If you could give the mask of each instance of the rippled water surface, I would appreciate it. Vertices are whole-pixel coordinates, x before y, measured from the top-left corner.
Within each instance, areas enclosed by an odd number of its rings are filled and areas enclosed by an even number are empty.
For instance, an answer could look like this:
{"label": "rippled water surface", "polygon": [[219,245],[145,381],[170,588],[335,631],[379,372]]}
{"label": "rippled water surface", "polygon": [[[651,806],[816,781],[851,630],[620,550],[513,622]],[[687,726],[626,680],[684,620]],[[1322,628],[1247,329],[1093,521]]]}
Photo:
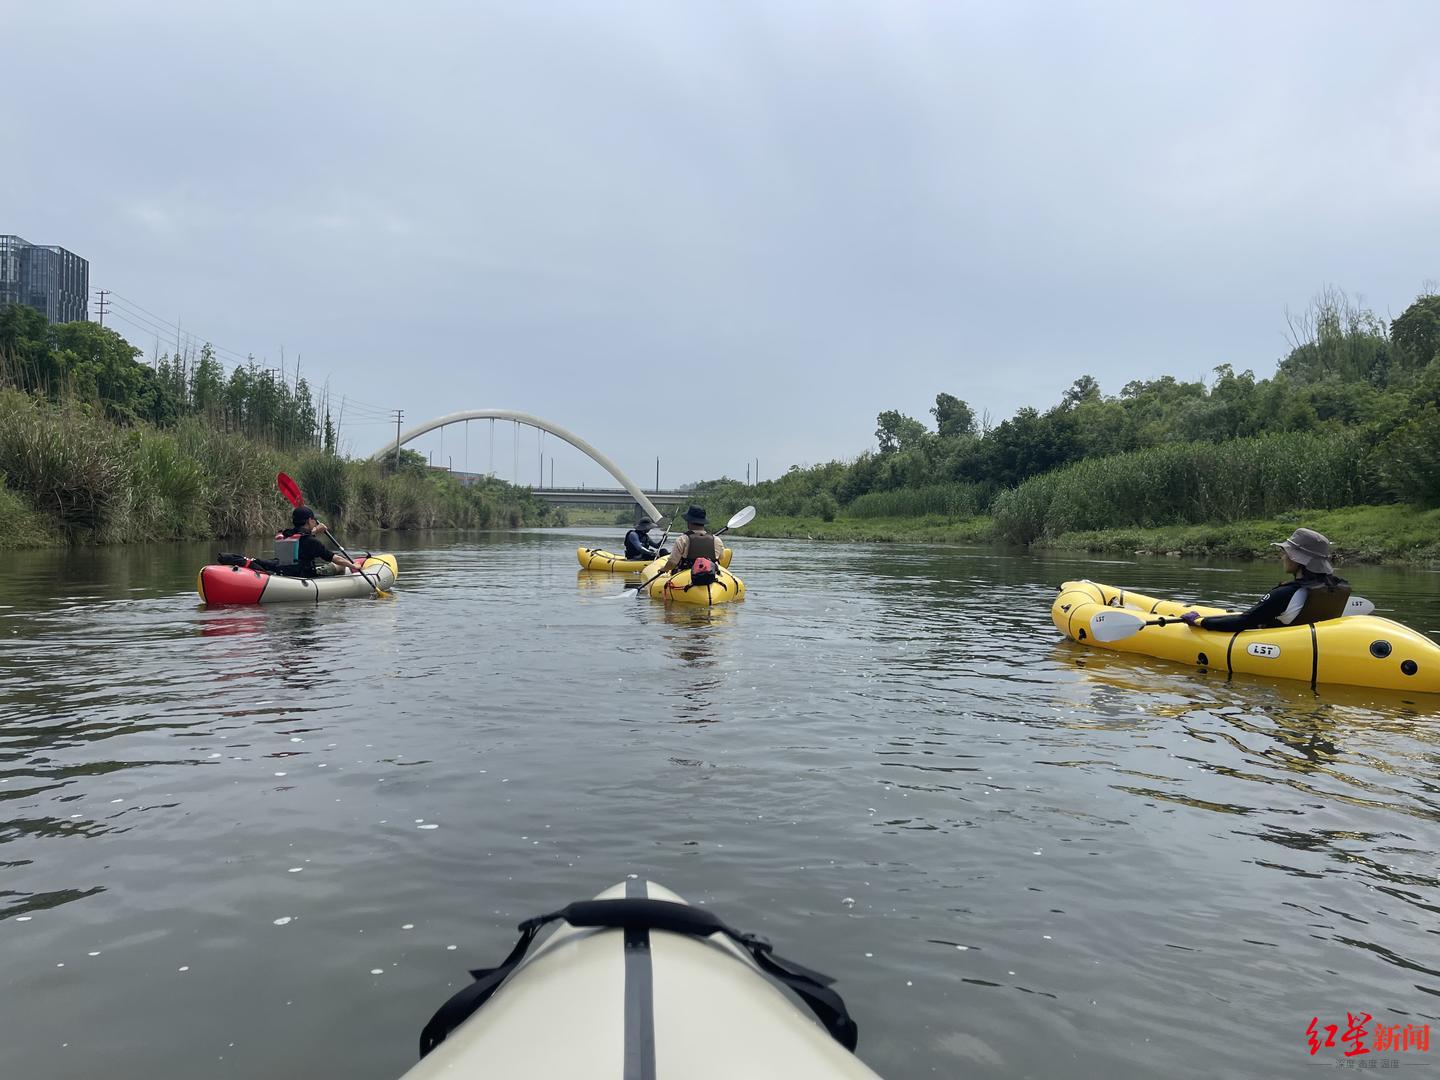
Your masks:
{"label": "rippled water surface", "polygon": [[[618,531],[429,537],[400,552],[401,581],[391,598],[248,610],[200,608],[192,579],[209,546],[11,555],[0,570],[0,1039],[6,1075],[47,1077],[396,1076],[412,1063],[420,1026],[472,967],[499,963],[519,921],[639,872],[774,940],[779,951],[835,975],[861,1027],[861,1056],[885,1076],[1288,1076],[1335,1062],[1338,1048],[1310,1058],[1304,1028],[1366,1011],[1385,1024],[1439,1024],[1440,701],[1215,675],[1062,643],[1047,614],[1059,581],[1084,576],[1160,595],[1238,602],[1279,579],[1270,565],[1197,567],[1176,559],[1100,562],[941,546],[847,546],[738,539],[734,568],[750,588],[745,603],[704,613],[617,595],[621,578],[577,575],[575,544],[618,539]],[[1440,575],[1360,567],[1348,576],[1385,613],[1435,635]]]}

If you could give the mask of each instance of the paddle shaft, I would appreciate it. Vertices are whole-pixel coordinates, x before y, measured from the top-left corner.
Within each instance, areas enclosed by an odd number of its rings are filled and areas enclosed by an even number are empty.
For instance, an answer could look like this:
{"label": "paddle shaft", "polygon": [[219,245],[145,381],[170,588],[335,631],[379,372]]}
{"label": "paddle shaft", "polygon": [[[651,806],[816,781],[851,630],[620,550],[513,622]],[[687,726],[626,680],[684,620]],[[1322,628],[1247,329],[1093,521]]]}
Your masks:
{"label": "paddle shaft", "polygon": [[[1097,638],[1107,642],[1125,639],[1148,627],[1155,626],[1162,627],[1176,623],[1183,623],[1185,620],[1179,616],[1162,616],[1156,619],[1145,621],[1138,613],[1122,609],[1116,609],[1139,620],[1132,629],[1122,632],[1116,637]],[[1374,604],[1366,598],[1351,596],[1347,602],[1346,609],[1340,617],[1367,615],[1375,610]],[[1254,630],[1267,629],[1281,629],[1285,627],[1255,627]],[[1194,628],[1204,629],[1203,625]]]}

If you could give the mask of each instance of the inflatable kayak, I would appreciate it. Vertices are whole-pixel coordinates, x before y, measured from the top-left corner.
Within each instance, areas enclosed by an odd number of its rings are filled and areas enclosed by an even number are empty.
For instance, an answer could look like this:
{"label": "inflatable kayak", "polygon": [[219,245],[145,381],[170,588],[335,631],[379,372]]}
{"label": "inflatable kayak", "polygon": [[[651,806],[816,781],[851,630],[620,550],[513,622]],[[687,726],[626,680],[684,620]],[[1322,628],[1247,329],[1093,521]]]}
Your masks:
{"label": "inflatable kayak", "polygon": [[[577,551],[577,557],[582,568],[586,570],[625,573],[637,573],[645,569],[651,560],[634,560],[597,548],[579,547]],[[720,553],[720,566],[729,567],[732,555],[732,548],[724,547]]]}
{"label": "inflatable kayak", "polygon": [[[632,879],[606,890],[597,897],[521,923],[522,937],[499,967],[471,972],[476,979],[439,1008],[421,1034],[421,1061],[405,1074],[405,1080],[465,1080],[482,1077],[570,1078],[603,1077],[625,1080],[738,1080],[877,1077],[852,1052],[859,1034],[830,978],[774,955],[765,939],[737,931],[655,883]],[[539,931],[550,922],[558,927],[528,958],[524,955]]]}
{"label": "inflatable kayak", "polygon": [[375,585],[382,591],[388,591],[398,578],[398,565],[393,554],[367,555],[363,562],[364,576],[350,572],[329,576],[306,578],[269,573],[249,566],[210,564],[203,567],[197,577],[197,591],[202,601],[208,604],[267,604],[287,602],[316,602],[332,599],[375,595]]}
{"label": "inflatable kayak", "polygon": [[[1310,624],[1234,632],[1193,629],[1176,619],[1190,609],[1203,615],[1224,614],[1224,609],[1161,600],[1112,586],[1085,581],[1064,582],[1051,610],[1055,626],[1071,640],[1100,648],[1141,654],[1233,673],[1257,674],[1306,681],[1312,685],[1333,684],[1440,694],[1440,647],[1430,638],[1390,619],[1371,615],[1353,615]],[[1107,641],[1096,636],[1099,629],[1117,608],[1126,619],[1141,615],[1145,624],[1130,635]]]}
{"label": "inflatable kayak", "polygon": [[666,560],[662,558],[645,565],[640,574],[649,583],[645,587],[651,597],[671,603],[681,603],[711,606],[743,599],[746,590],[743,582],[723,567],[717,568],[715,581],[707,585],[693,584],[689,569],[666,574],[662,569]]}

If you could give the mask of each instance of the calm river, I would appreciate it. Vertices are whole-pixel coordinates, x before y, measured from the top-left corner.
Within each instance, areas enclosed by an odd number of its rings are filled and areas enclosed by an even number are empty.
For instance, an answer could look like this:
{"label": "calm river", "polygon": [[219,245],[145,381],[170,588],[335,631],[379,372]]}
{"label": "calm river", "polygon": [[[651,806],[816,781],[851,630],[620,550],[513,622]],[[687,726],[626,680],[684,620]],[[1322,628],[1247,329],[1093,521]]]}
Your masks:
{"label": "calm river", "polygon": [[[395,1077],[413,1062],[419,1028],[471,967],[497,964],[513,943],[515,922],[641,873],[774,940],[777,951],[834,975],[860,1025],[860,1055],[886,1077],[1291,1077],[1336,1064],[1341,1048],[1309,1052],[1305,1027],[1371,1013],[1375,1024],[1440,1026],[1440,701],[1215,675],[1062,643],[1047,614],[1059,581],[1085,576],[1161,595],[1244,602],[1280,578],[1277,565],[1197,565],[1190,560],[1089,561],[992,549],[735,540],[748,600],[712,615],[615,595],[623,578],[577,576],[576,543],[619,542],[620,529],[402,539],[400,584],[391,598],[248,610],[200,608],[192,579],[213,545],[6,555],[0,574],[0,1051],[9,1077]],[[1440,633],[1440,574],[1353,567],[1355,591],[1415,628]],[[1419,1074],[1435,1059],[1416,1050],[1387,1056]]]}

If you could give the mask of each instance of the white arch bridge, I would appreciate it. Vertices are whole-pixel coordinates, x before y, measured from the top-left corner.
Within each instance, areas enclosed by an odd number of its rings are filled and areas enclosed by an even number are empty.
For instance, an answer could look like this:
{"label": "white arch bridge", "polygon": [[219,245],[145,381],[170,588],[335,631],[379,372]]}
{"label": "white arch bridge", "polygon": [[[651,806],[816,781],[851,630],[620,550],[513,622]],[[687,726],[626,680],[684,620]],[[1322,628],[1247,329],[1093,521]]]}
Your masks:
{"label": "white arch bridge", "polygon": [[[505,409],[481,409],[451,413],[405,429],[370,456],[373,461],[395,453],[406,444],[430,432],[454,424],[475,420],[509,421],[553,435],[581,451],[603,468],[621,485],[621,489],[540,489],[535,491],[536,498],[557,503],[600,505],[627,505],[632,501],[654,520],[662,520],[664,516],[652,499],[671,505],[684,501],[688,493],[681,491],[656,491],[647,494],[607,456],[583,439],[558,425],[528,413]],[[493,459],[493,425],[491,451]]]}

